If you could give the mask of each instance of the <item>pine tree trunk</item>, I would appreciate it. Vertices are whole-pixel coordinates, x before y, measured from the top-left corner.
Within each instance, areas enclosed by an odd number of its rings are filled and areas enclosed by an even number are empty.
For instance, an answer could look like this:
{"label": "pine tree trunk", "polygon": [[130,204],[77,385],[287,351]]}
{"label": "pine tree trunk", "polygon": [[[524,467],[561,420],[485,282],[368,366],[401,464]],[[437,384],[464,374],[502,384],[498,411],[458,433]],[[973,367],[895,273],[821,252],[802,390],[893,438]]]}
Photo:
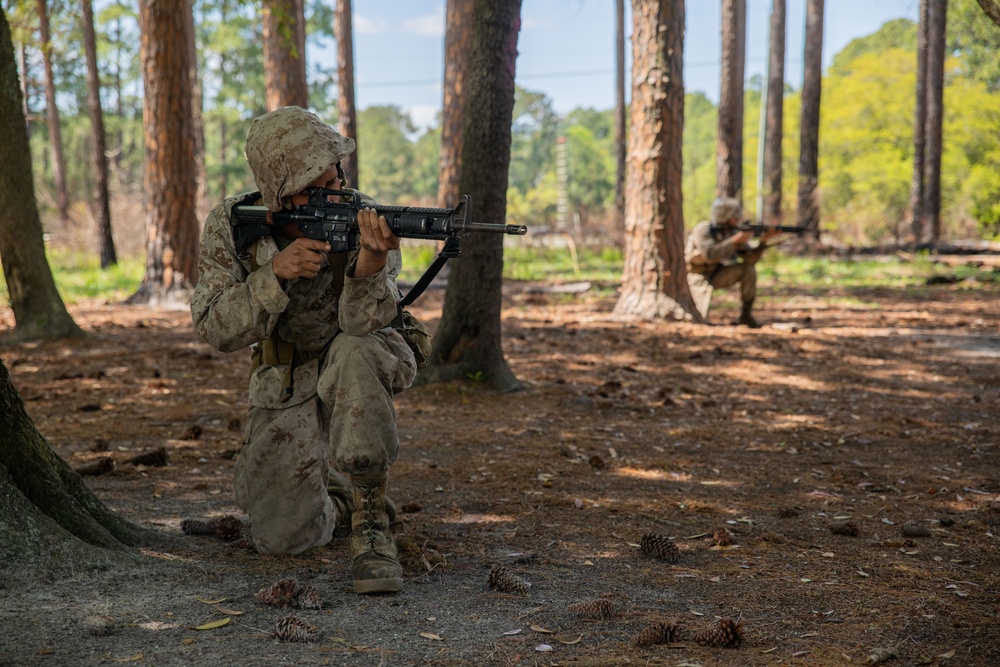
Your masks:
{"label": "pine tree trunk", "polygon": [[624,0],[616,0],[616,83],[615,126],[615,149],[616,167],[615,190],[615,210],[616,220],[623,223],[625,207],[626,167],[627,163],[626,109],[625,34],[625,19]]}
{"label": "pine tree trunk", "polygon": [[101,267],[105,269],[117,263],[117,257],[112,233],[108,181],[108,163],[106,155],[106,138],[100,94],[100,81],[96,53],[96,43],[91,0],[82,0],[83,33],[87,68],[88,98],[88,112],[91,120],[92,154],[94,185],[91,206],[98,242]]}
{"label": "pine tree trunk", "polygon": [[804,54],[804,76],[801,96],[800,147],[798,196],[798,225],[814,231],[817,238],[819,233],[818,169],[821,87],[822,83],[822,59],[824,0],[807,0],[807,8]]}
{"label": "pine tree trunk", "polygon": [[1000,28],[1000,6],[993,0],[978,0],[978,3],[983,11],[992,22]]}
{"label": "pine tree trunk", "polygon": [[625,220],[625,260],[621,293],[614,312],[649,319],[670,318],[700,321],[687,284],[684,256],[684,225],[682,205],[682,145],[684,104],[683,63],[685,8],[683,0],[636,0],[633,4],[633,80]]}
{"label": "pine tree trunk", "polygon": [[[481,221],[500,222],[505,221],[515,83],[515,69],[521,0],[475,0],[472,15],[472,43],[478,46],[469,53],[460,191],[472,195],[472,219]],[[480,379],[503,391],[518,389],[519,383],[505,360],[501,344],[501,320],[503,249],[503,235],[473,234],[462,240],[462,257],[453,261],[441,319],[436,331],[429,365],[420,374],[419,382],[435,382],[470,378]]]}
{"label": "pine tree trunk", "polygon": [[929,229],[931,247],[936,248],[940,241],[941,229],[941,166],[943,143],[943,96],[947,0],[930,0],[929,7],[927,62],[927,96],[925,185],[924,200],[924,212]]}
{"label": "pine tree trunk", "polygon": [[145,164],[144,183],[147,217],[147,247],[146,268],[142,286],[128,301],[135,303],[178,305],[186,304],[197,278],[197,266],[199,223],[196,216],[195,136],[193,122],[190,76],[191,66],[187,30],[190,23],[183,14],[192,10],[190,0],[139,0],[139,13],[141,38],[140,57],[143,72]]}
{"label": "pine tree trunk", "polygon": [[83,335],[67,311],[57,289],[46,257],[41,224],[35,202],[30,149],[10,30],[4,10],[0,7],[0,209],[4,214],[0,219],[0,259],[15,320],[14,339],[26,340]]}
{"label": "pine tree trunk", "polygon": [[914,158],[910,197],[911,219],[911,228],[914,249],[918,247],[924,242],[925,232],[924,198],[925,182],[927,101],[927,66],[929,5],[932,0],[920,0],[917,40],[917,64],[914,123]]}
{"label": "pine tree trunk", "polygon": [[[338,57],[338,98],[337,102],[338,114],[338,131],[343,135],[357,140],[357,115],[355,102],[352,0],[336,0],[333,25]],[[341,164],[347,181],[350,187],[359,189],[359,163],[358,159],[360,147],[357,147],[354,153],[342,159]]]}
{"label": "pine tree trunk", "polygon": [[785,38],[785,0],[773,0],[771,19],[766,124],[764,162],[764,204],[763,219],[766,224],[781,224],[783,111]]}
{"label": "pine tree trunk", "polygon": [[196,215],[199,222],[199,226],[203,223],[211,208],[207,193],[207,177],[205,163],[205,140],[203,116],[203,92],[199,70],[197,54],[197,40],[193,12],[194,0],[189,0],[191,8],[185,12],[185,20],[189,23],[186,27],[188,39],[189,61],[189,77],[191,85],[192,105],[192,123],[195,146],[194,150],[196,185]]}
{"label": "pine tree trunk", "polygon": [[717,149],[717,179],[716,196],[743,198],[743,171],[744,85],[745,69],[746,0],[722,0],[722,53],[720,98],[718,116]]}
{"label": "pine tree trunk", "polygon": [[439,207],[455,207],[460,195],[459,186],[463,140],[465,90],[468,64],[471,46],[473,0],[447,0],[446,8],[445,58],[441,130],[441,145],[439,157],[439,184],[437,198]]}
{"label": "pine tree trunk", "polygon": [[48,15],[47,0],[37,0],[37,6],[39,17],[39,26],[45,75],[45,89],[49,138],[57,208],[62,224],[68,223],[68,195],[65,177],[65,166],[58,109],[56,103],[56,94],[51,53],[51,44]]}
{"label": "pine tree trunk", "polygon": [[302,1],[298,0],[263,0],[263,43],[266,105],[268,111],[287,106],[308,107],[308,98],[304,44],[300,44],[304,21]]}

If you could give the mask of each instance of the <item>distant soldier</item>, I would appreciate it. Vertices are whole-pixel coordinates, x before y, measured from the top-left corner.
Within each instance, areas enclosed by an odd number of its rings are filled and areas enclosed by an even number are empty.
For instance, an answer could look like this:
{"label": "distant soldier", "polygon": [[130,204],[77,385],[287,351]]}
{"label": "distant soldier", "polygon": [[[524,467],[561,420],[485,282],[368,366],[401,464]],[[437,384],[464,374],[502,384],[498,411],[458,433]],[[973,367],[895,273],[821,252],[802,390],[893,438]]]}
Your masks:
{"label": "distant soldier", "polygon": [[709,220],[698,223],[688,236],[685,249],[689,286],[699,314],[707,321],[713,288],[727,288],[739,283],[742,306],[738,324],[758,329],[760,325],[752,315],[752,309],[755,298],[757,276],[755,266],[766,248],[769,240],[780,234],[777,229],[764,232],[755,248],[748,245],[753,232],[737,230],[737,226],[742,222],[742,209],[739,200],[723,196],[712,203]]}

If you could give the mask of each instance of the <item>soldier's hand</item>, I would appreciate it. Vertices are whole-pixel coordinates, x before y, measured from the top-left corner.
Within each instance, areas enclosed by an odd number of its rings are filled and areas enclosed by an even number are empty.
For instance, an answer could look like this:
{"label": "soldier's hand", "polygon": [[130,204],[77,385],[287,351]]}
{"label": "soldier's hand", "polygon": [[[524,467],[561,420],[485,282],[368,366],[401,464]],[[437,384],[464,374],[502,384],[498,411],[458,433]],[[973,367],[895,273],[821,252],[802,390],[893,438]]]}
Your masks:
{"label": "soldier's hand", "polygon": [[331,246],[327,242],[308,238],[297,238],[289,246],[277,254],[272,261],[273,270],[277,278],[287,280],[298,278],[306,278],[311,279],[316,277],[325,260],[325,254],[331,250]]}
{"label": "soldier's hand", "polygon": [[748,243],[752,236],[752,231],[742,231],[733,236],[734,243],[737,245],[744,245]]}
{"label": "soldier's hand", "polygon": [[762,234],[760,238],[760,242],[764,243],[782,234],[782,232],[772,226],[767,226]]}
{"label": "soldier's hand", "polygon": [[362,248],[375,255],[380,255],[400,247],[400,239],[391,230],[384,216],[379,216],[374,208],[362,208],[357,215],[360,236],[359,241]]}

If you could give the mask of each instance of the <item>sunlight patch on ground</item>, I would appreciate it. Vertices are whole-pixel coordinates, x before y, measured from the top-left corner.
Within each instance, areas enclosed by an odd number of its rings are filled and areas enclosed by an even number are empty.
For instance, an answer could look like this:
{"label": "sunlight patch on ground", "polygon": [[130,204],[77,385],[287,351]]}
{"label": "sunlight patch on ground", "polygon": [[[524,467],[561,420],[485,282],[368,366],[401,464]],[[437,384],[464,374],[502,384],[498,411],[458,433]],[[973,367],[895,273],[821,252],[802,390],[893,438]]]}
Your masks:
{"label": "sunlight patch on ground", "polygon": [[438,520],[443,523],[507,523],[515,521],[514,517],[506,515],[471,513],[463,513],[453,517],[445,517]]}
{"label": "sunlight patch on ground", "polygon": [[786,366],[770,364],[760,361],[752,365],[730,366],[717,369],[718,373],[740,381],[756,385],[763,384],[762,378],[767,378],[766,384],[770,386],[783,386],[798,391],[828,392],[835,389],[827,383],[819,381],[811,377],[790,373]]}
{"label": "sunlight patch on ground", "polygon": [[628,467],[617,468],[613,473],[615,475],[650,480],[656,480],[676,482],[688,482],[692,481],[691,474],[681,473],[673,471],[653,470]]}

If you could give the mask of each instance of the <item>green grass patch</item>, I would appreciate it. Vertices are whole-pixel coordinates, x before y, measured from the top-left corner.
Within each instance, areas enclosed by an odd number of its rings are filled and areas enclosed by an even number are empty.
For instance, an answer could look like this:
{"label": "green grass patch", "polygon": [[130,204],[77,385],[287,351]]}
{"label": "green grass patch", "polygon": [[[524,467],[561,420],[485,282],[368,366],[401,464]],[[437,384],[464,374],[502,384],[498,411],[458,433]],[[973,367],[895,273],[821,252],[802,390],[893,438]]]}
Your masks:
{"label": "green grass patch", "polygon": [[[72,252],[56,248],[47,248],[48,261],[58,290],[64,302],[70,304],[92,299],[111,301],[121,301],[134,293],[141,283],[145,268],[143,256],[121,259],[116,265],[101,270],[99,257],[78,251]],[[9,305],[9,296],[5,279],[0,286],[0,299],[5,305]]]}
{"label": "green grass patch", "polygon": [[[832,298],[851,299],[850,290],[893,289],[910,296],[929,289],[928,280],[945,277],[950,282],[958,282],[958,289],[979,289],[991,285],[1000,285],[1000,272],[970,265],[950,266],[934,263],[926,254],[908,262],[892,258],[855,259],[831,257],[794,257],[770,250],[758,264],[761,286],[766,288],[795,289]],[[504,249],[504,278],[514,280],[566,282],[585,281],[614,288],[620,283],[623,265],[623,253],[618,247],[596,250],[564,246],[541,246],[511,245]],[[143,257],[130,257],[107,269],[101,269],[96,255],[49,247],[47,253],[57,287],[64,301],[69,305],[84,300],[122,301],[135,292],[141,283],[145,268]],[[413,283],[420,277],[437,255],[435,243],[404,244],[402,280]],[[0,303],[10,305],[5,281],[0,281]],[[835,295],[829,292],[835,288],[841,291]]]}

